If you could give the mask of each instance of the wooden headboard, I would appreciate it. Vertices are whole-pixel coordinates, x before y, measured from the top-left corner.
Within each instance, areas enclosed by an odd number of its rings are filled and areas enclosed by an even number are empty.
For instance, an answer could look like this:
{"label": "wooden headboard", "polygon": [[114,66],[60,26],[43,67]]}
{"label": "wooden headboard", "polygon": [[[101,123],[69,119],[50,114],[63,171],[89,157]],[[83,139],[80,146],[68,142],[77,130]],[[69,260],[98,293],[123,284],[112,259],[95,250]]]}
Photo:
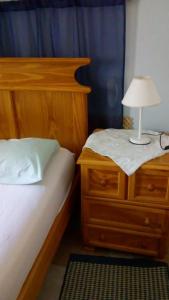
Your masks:
{"label": "wooden headboard", "polygon": [[87,105],[87,96],[86,94],[90,92],[90,88],[79,84],[75,79],[75,72],[80,67],[90,63],[89,58],[0,58],[0,139],[31,137],[38,137],[58,139],[61,145],[69,149],[78,155],[86,139],[88,130]]}

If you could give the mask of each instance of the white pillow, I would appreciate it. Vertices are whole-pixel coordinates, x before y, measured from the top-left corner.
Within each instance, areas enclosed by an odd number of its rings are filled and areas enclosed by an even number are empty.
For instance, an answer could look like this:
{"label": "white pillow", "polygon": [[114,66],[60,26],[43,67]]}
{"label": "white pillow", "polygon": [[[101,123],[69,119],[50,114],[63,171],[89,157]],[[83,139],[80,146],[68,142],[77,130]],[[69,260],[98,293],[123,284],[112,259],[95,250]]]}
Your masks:
{"label": "white pillow", "polygon": [[33,138],[26,138],[22,139],[0,140],[0,184],[29,184],[37,182],[43,179],[44,170],[53,153],[60,147],[58,141],[49,139]]}

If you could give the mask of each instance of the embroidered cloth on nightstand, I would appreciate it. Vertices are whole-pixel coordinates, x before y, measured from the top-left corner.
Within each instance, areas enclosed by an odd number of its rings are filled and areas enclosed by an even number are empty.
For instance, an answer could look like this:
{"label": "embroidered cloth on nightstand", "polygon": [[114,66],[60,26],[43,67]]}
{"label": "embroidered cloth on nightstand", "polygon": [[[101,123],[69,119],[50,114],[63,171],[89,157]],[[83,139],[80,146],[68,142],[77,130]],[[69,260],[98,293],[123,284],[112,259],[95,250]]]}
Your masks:
{"label": "embroidered cloth on nightstand", "polygon": [[135,134],[136,137],[137,131],[133,130],[117,129],[106,129],[99,131],[95,132],[89,136],[84,146],[91,149],[96,152],[100,154],[108,157],[112,159],[128,176],[133,174],[142,164],[156,157],[163,155],[169,151],[169,150],[165,151],[161,149],[159,141],[159,136],[155,136],[151,135],[151,143],[147,145],[136,145],[129,142],[129,138]]}

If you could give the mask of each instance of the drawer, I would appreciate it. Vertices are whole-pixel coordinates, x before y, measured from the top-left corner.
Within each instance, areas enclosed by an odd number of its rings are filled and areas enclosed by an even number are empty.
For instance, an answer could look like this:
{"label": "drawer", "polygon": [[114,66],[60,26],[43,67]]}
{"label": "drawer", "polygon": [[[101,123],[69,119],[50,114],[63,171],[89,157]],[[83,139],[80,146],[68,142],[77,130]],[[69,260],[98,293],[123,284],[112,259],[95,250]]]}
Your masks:
{"label": "drawer", "polygon": [[82,186],[83,194],[87,195],[96,196],[100,196],[109,198],[112,197],[122,199],[124,199],[125,194],[126,176],[118,167],[112,167],[112,168],[104,166],[94,166],[90,167],[83,167],[82,170]]}
{"label": "drawer", "polygon": [[87,198],[84,198],[84,207],[85,211],[84,222],[87,223],[105,225],[111,227],[116,227],[127,228],[138,231],[153,233],[161,233],[167,231],[167,214],[165,210],[159,209],[146,208],[142,207],[127,205],[120,204],[116,204],[112,202],[105,201],[101,199],[95,200]]}
{"label": "drawer", "polygon": [[129,181],[128,198],[130,200],[146,202],[150,201],[149,202],[165,204],[169,204],[169,172],[165,171],[140,169],[133,175],[129,177]]}
{"label": "drawer", "polygon": [[125,251],[137,253],[150,255],[154,256],[158,256],[159,255],[160,247],[160,241],[161,237],[155,236],[149,236],[145,234],[142,235],[135,232],[129,231],[131,232],[118,229],[109,229],[105,227],[94,226],[90,225],[91,226],[85,226],[85,242],[90,245],[92,245]]}

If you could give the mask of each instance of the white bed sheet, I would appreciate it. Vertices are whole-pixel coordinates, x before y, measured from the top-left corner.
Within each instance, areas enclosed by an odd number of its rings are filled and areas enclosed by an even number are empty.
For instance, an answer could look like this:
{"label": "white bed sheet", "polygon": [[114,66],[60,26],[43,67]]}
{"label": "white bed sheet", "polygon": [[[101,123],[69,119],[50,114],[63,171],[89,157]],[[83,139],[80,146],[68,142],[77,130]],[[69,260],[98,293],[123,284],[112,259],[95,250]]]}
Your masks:
{"label": "white bed sheet", "polygon": [[56,216],[60,211],[65,201],[69,191],[73,177],[75,165],[74,156],[71,152],[63,148],[61,148],[56,155],[53,156],[46,171],[45,176],[43,181],[39,183],[31,185],[8,185],[0,185],[0,300],[15,300],[17,297],[24,281],[32,266]]}

